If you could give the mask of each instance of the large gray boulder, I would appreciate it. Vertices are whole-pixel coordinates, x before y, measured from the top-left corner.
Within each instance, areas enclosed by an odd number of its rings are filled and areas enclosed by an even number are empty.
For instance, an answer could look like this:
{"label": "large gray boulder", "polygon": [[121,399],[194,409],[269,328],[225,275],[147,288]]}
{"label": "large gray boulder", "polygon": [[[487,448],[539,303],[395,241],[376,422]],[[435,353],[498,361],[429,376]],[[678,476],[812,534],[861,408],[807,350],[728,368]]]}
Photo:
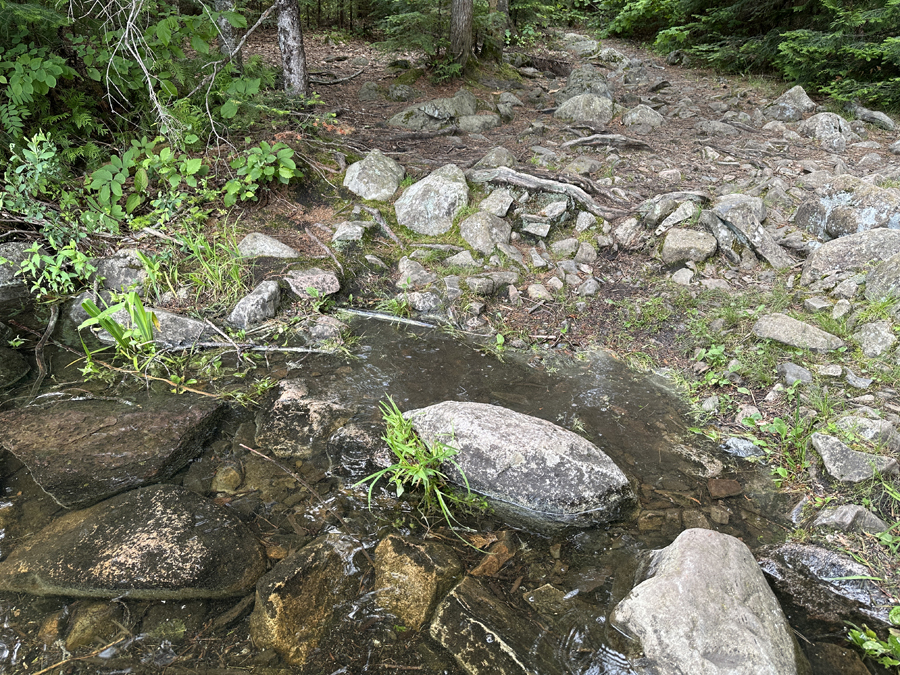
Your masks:
{"label": "large gray boulder", "polygon": [[769,119],[785,122],[796,122],[802,119],[804,113],[810,113],[815,111],[816,105],[808,96],[803,88],[799,84],[783,94],[763,110],[763,115]]}
{"label": "large gray boulder", "polygon": [[827,473],[842,483],[853,484],[874,478],[876,473],[887,475],[898,473],[898,461],[890,457],[855,451],[838,439],[823,433],[814,433],[810,439],[810,443],[821,458]]}
{"label": "large gray boulder", "polygon": [[572,97],[559,106],[554,113],[555,118],[571,122],[595,124],[602,127],[608,124],[613,117],[615,108],[613,102],[608,98],[591,93],[586,93]]}
{"label": "large gray boulder", "polygon": [[612,100],[612,96],[602,71],[591,65],[586,65],[572,71],[567,79],[566,86],[554,95],[558,106],[576,96],[588,93],[607,98]]}
{"label": "large gray boulder", "polygon": [[262,547],[251,532],[232,513],[191,491],[176,485],[157,485],[131,491],[85,509],[64,515],[18,546],[0,566],[0,589],[10,592],[49,595],[163,600],[167,599],[220,598],[247,594],[265,571],[266,565]]}
{"label": "large gray boulder", "polygon": [[651,553],[639,575],[644,578],[614,609],[609,619],[612,635],[627,636],[628,640],[619,640],[634,672],[641,674],[662,673],[705,675],[810,674],[810,668],[777,601],[748,547],[736,538],[707,529],[689,529],[681,533],[670,546]]}
{"label": "large gray boulder", "polygon": [[477,101],[471,93],[463,89],[450,98],[436,99],[412,106],[393,116],[388,123],[391,127],[398,127],[414,131],[431,131],[438,130],[450,124],[456,119],[469,115],[475,115],[477,111]]}
{"label": "large gray boulder", "polygon": [[816,114],[800,123],[798,127],[798,132],[816,140],[821,144],[823,148],[832,152],[844,152],[847,143],[858,138],[846,120],[835,113],[824,112]]}
{"label": "large gray boulder", "polygon": [[702,262],[715,253],[717,248],[717,240],[713,235],[703,232],[678,228],[673,228],[666,235],[661,251],[662,261],[667,264],[675,264],[689,261]]}
{"label": "large gray boulder", "polygon": [[27,360],[18,352],[12,349],[5,347],[0,347],[0,390],[10,386],[25,376],[30,370],[30,366]]}
{"label": "large gray boulder", "polygon": [[[869,273],[866,280],[865,297],[870,301],[874,302],[889,298],[900,298],[900,253],[897,253],[878,264],[873,271]],[[895,232],[899,243],[900,241],[900,232]]]}
{"label": "large gray boulder", "polygon": [[348,168],[342,185],[365,200],[388,201],[396,191],[405,175],[405,171],[399,163],[383,154],[380,150],[374,149],[362,160],[353,164]]}
{"label": "large gray boulder", "polygon": [[475,250],[486,255],[492,254],[497,243],[509,243],[511,232],[511,226],[507,221],[484,211],[479,212],[460,222],[460,236]]}
{"label": "large gray boulder", "polygon": [[645,104],[641,104],[627,111],[623,117],[623,122],[625,126],[630,128],[637,133],[647,133],[663,125],[665,118],[658,112]]}
{"label": "large gray boulder", "polygon": [[298,251],[287,245],[267,235],[257,232],[253,232],[246,235],[238,245],[238,249],[242,256],[247,257],[297,258],[301,255]]}
{"label": "large gray boulder", "polygon": [[848,174],[835,177],[823,190],[822,194],[811,198],[799,206],[795,218],[795,225],[823,239],[831,239],[879,228],[900,229],[900,189],[878,187]]}
{"label": "large gray boulder", "polygon": [[157,396],[152,403],[140,406],[102,399],[68,400],[45,406],[33,406],[0,413],[0,444],[28,467],[35,480],[57,503],[67,508],[82,508],[123,491],[163,480],[180,470],[202,451],[203,445],[212,432],[223,408],[217,400],[184,394],[177,396]]}
{"label": "large gray boulder", "polygon": [[95,277],[100,280],[100,287],[119,292],[125,291],[143,286],[149,276],[135,249],[123,249],[110,256],[98,259],[94,262],[97,269]]}
{"label": "large gray boulder", "polygon": [[772,313],[759,318],[752,328],[752,332],[759,338],[770,339],[794,347],[820,352],[824,352],[834,350],[844,346],[843,340],[818,328],[780,313]]}
{"label": "large gray boulder", "polygon": [[[404,413],[425,443],[441,442],[457,449],[460,453],[454,458],[472,490],[489,498],[498,510],[530,522],[584,526],[612,521],[625,515],[634,504],[634,495],[625,475],[600,449],[580,436],[547,421],[488,404],[449,401]],[[464,487],[465,481],[456,467],[448,463],[443,467],[450,481]]]}
{"label": "large gray boulder", "polygon": [[434,171],[422,180],[409,187],[395,203],[395,210],[398,223],[418,233],[433,236],[442,234],[450,230],[453,224],[453,218],[468,205],[468,189],[464,173],[455,164],[448,164]]}
{"label": "large gray boulder", "polygon": [[[826,242],[811,253],[803,265],[800,281],[800,285],[807,286],[823,278],[839,272],[861,272],[873,264],[900,255],[900,230],[878,229],[851,234]],[[869,295],[871,285],[873,297],[887,290],[893,268],[891,264],[884,267],[877,267],[867,280],[867,298],[872,299]]]}
{"label": "large gray boulder", "polygon": [[5,302],[27,298],[30,294],[28,287],[19,276],[15,274],[19,267],[20,263],[31,255],[26,252],[32,245],[24,242],[12,242],[10,243],[0,244],[0,259],[5,259],[6,263],[0,264],[0,302]]}

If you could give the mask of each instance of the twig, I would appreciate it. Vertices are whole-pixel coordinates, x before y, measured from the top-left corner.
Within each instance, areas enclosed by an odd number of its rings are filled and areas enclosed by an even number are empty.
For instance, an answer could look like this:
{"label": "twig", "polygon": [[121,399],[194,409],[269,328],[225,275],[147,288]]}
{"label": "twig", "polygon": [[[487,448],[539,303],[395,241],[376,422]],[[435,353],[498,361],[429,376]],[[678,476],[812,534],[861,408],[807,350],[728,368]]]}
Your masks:
{"label": "twig", "polygon": [[375,566],[374,562],[359,537],[352,533],[350,529],[340,514],[335,511],[318,493],[315,489],[300,476],[269,456],[244,444],[240,444],[241,447],[262,458],[270,462],[280,469],[299,483],[312,495],[316,498],[323,507],[336,518],[344,530],[345,534],[354,538],[360,545],[362,553],[373,567]]}
{"label": "twig", "polygon": [[425,140],[445,136],[454,135],[461,129],[456,125],[452,125],[436,131],[410,132],[397,134],[389,137],[383,140],[389,142],[415,140]]}
{"label": "twig", "polygon": [[163,239],[181,246],[182,242],[153,228],[148,226],[143,228],[142,231],[146,233]]}
{"label": "twig", "polygon": [[55,328],[59,314],[59,307],[57,303],[50,306],[51,315],[46,328],[35,348],[35,358],[39,373],[37,378],[31,389],[31,399],[35,397],[47,373],[44,357],[44,348],[47,342]]}
{"label": "twig", "polygon": [[609,146],[643,150],[648,150],[652,149],[650,145],[640,140],[634,139],[618,134],[596,134],[582,138],[578,138],[562,143],[560,147],[565,148],[582,145],[593,146]]}
{"label": "twig", "polygon": [[329,247],[324,244],[316,237],[312,233],[309,228],[305,228],[306,234],[326,252],[332,259],[336,264],[343,275],[344,271],[342,266],[333,253]]}
{"label": "twig", "polygon": [[542,308],[546,301],[545,300],[541,300],[533,307],[527,310],[527,314],[532,314]]}
{"label": "twig", "polygon": [[205,322],[215,331],[229,342],[235,350],[237,354],[239,362],[243,360],[243,356],[241,352],[241,347],[234,342],[230,337],[214,324],[206,317]]}
{"label": "twig", "polygon": [[239,343],[241,344],[218,342],[199,342],[192,345],[193,346],[203,348],[226,348],[230,346],[235,346],[240,347],[247,351],[264,352],[304,353],[328,354],[327,355],[336,353],[331,350],[323,350],[304,347],[284,347],[264,345],[257,345],[250,343]]}
{"label": "twig", "polygon": [[365,68],[362,68],[355,73],[349,76],[343,78],[331,80],[326,80],[318,78],[310,77],[309,80],[312,83],[327,85],[331,85],[340,83],[348,81],[356,77],[364,72]]}
{"label": "twig", "polygon": [[74,657],[69,657],[58,662],[33,674],[34,675],[42,675],[71,662],[89,659],[94,657],[106,650],[126,640],[128,638],[120,638],[86,655]]}
{"label": "twig", "polygon": [[381,214],[377,209],[364,205],[360,205],[362,209],[371,215],[379,226],[389,237],[392,240],[403,250],[403,245],[402,243],[388,226]]}
{"label": "twig", "polygon": [[432,328],[437,328],[434,324],[424,322],[412,319],[405,318],[390,314],[375,312],[360,310],[349,308],[341,308],[339,311],[353,315],[365,317],[383,321],[400,323],[419,327]]}

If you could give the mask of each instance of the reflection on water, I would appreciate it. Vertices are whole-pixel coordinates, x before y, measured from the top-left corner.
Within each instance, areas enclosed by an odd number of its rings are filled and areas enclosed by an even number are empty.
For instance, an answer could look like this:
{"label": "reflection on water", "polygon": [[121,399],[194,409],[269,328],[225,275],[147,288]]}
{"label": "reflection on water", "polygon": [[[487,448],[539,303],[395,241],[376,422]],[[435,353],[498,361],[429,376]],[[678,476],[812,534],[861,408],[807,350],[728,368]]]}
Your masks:
{"label": "reflection on water", "polygon": [[[634,520],[602,528],[558,533],[553,536],[518,532],[522,547],[500,573],[487,580],[493,594],[542,628],[536,633],[533,653],[554,652],[562,672],[580,675],[612,675],[632,672],[624,658],[605,643],[606,617],[613,606],[631,589],[639,552],[667,545],[686,527],[705,526],[740,537],[751,546],[777,540],[783,530],[769,519],[787,510],[770,489],[770,481],[748,464],[731,468],[723,454],[688,431],[683,407],[662,382],[631,372],[624,364],[599,351],[568,359],[548,353],[504,354],[502,362],[437,331],[354,319],[353,330],[362,337],[352,349],[357,358],[311,355],[304,360],[269,358],[269,371],[303,379],[312,396],[330,396],[356,412],[353,423],[375,427],[381,418],[377,403],[390,395],[402,410],[453,400],[494,404],[554,422],[586,437],[609,455],[631,479],[642,508]],[[354,547],[340,552],[348,575],[360,577],[358,597],[340,611],[346,623],[330,632],[305,673],[395,672],[399,668],[454,675],[461,672],[453,660],[423,632],[405,631],[376,604],[367,562]],[[204,618],[182,643],[151,637],[142,621],[150,604],[126,601],[126,634],[87,660],[70,662],[70,672],[156,672],[164,666],[240,668],[246,672],[289,673],[274,654],[261,654],[249,643],[246,616],[228,627],[212,630],[207,627],[237,601],[203,603]],[[390,531],[421,537],[423,527],[409,503],[376,491],[370,513],[364,491],[350,486],[368,470],[366,458],[348,452],[326,464],[328,493],[322,495],[369,548]],[[37,635],[45,619],[77,602],[67,598],[36,599],[0,595],[5,620],[0,633],[0,673],[19,672],[22,649],[29,653],[30,673],[58,661],[59,648],[38,645]],[[282,505],[252,501],[252,495],[239,495],[222,502],[256,527],[269,544],[301,545],[316,533],[338,528],[324,508],[313,500]],[[16,500],[16,540],[40,528],[58,511],[20,466],[9,460],[2,498]],[[727,463],[723,476],[738,478],[746,489],[741,497],[712,503],[705,485],[712,460]],[[211,443],[203,462],[242,462],[219,441]],[[470,570],[480,555],[444,535],[443,542],[454,546]],[[227,441],[252,414],[237,412],[222,432]],[[471,523],[483,528],[504,529],[490,514]],[[120,397],[129,395],[118,386],[112,394]],[[386,671],[378,665],[390,662],[396,668]]]}

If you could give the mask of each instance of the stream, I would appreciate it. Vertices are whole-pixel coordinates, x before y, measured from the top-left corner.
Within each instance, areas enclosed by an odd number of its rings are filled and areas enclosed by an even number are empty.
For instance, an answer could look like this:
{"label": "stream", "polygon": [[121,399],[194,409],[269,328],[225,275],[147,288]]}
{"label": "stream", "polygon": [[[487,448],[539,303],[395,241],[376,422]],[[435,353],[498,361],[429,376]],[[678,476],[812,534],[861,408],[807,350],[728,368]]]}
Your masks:
{"label": "stream", "polygon": [[[606,616],[631,588],[640,552],[669,545],[684,528],[707,527],[738,537],[752,548],[785,539],[792,495],[777,494],[766,468],[734,458],[691,430],[686,408],[664,378],[634,371],[601,350],[567,357],[547,351],[487,353],[444,331],[355,317],[348,319],[355,337],[348,354],[270,355],[242,381],[250,388],[253,379],[298,380],[313,399],[336,401],[346,412],[343,425],[328,438],[312,440],[316,453],[307,460],[279,459],[282,469],[246,451],[244,445],[269,455],[273,450],[255,436],[257,412],[231,404],[201,456],[168,481],[200,492],[243,520],[263,543],[271,565],[325,532],[342,532],[359,544],[348,555],[345,566],[355,588],[303,669],[287,666],[272,649],[259,650],[248,638],[250,601],[238,599],[152,601],[121,598],[112,601],[0,593],[0,673],[64,672],[69,673],[253,673],[259,675],[299,672],[312,674],[417,672],[459,674],[464,672],[447,651],[429,636],[427,625],[418,631],[407,629],[378,605],[370,566],[358,548],[372,549],[389,533],[438,541],[451,548],[470,571],[484,555],[461,542],[435,517],[426,522],[407,495],[398,500],[380,483],[368,505],[365,489],[353,485],[378,467],[347,430],[381,435],[379,403],[390,396],[403,411],[447,400],[488,403],[553,422],[595,443],[625,472],[641,503],[638,515],[626,521],[589,529],[515,530],[520,545],[509,563],[485,581],[506,610],[521,618],[532,653],[552,652],[561,673],[588,675],[632,672],[604,637]],[[64,512],[33,480],[26,468],[9,454],[3,456],[0,551],[4,559],[19,543]],[[117,379],[110,385],[80,381],[73,355],[47,347],[53,378],[47,378],[42,393],[114,397],[146,403],[167,389],[154,382],[148,388]],[[69,653],[61,640],[87,605],[111,607],[112,626]],[[491,512],[459,516],[463,525],[494,539],[509,527]],[[743,488],[739,495],[712,501],[707,485],[709,479],[736,479]],[[239,475],[230,491],[213,491],[214,479],[222,480],[224,466]],[[559,610],[559,598],[578,598],[575,610]],[[31,382],[10,393],[21,406]],[[296,472],[306,488],[282,470]]]}

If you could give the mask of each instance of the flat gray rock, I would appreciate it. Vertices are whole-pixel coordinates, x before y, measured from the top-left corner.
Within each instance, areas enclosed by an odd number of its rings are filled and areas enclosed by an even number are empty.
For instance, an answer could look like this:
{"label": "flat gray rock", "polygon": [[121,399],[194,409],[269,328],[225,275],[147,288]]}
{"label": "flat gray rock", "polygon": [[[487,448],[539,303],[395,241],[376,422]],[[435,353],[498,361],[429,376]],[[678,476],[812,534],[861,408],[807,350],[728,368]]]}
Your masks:
{"label": "flat gray rock", "polygon": [[662,261],[667,264],[676,264],[689,261],[702,262],[714,254],[718,246],[717,241],[713,235],[703,232],[678,228],[672,228],[666,235],[661,251]]}
{"label": "flat gray rock", "polygon": [[815,327],[780,313],[773,313],[761,317],[753,327],[752,332],[758,337],[772,340],[795,347],[820,352],[824,352],[840,348],[845,343],[840,338]]}
{"label": "flat gray rock", "polygon": [[503,122],[498,114],[479,114],[477,115],[468,115],[459,118],[458,124],[461,131],[472,134],[485,132],[500,126]]}
{"label": "flat gray rock", "polygon": [[813,375],[809,370],[793,363],[787,362],[778,365],[776,369],[777,372],[787,386],[791,386],[798,382],[802,384],[809,384],[813,382]]}
{"label": "flat gray rock", "polygon": [[895,427],[890,421],[883,419],[875,419],[854,415],[847,415],[837,420],[837,427],[851,434],[851,435],[885,448],[892,454],[900,455],[900,436]]}
{"label": "flat gray rock", "polygon": [[897,337],[893,330],[893,324],[888,321],[878,321],[860,325],[853,337],[866,357],[873,358],[880,356],[891,350],[897,342]]}
{"label": "flat gray rock", "polygon": [[622,121],[626,127],[645,126],[651,129],[656,129],[664,124],[665,119],[660,113],[646,105],[641,104],[625,112]]}
{"label": "flat gray rock", "polygon": [[855,505],[844,505],[837,507],[824,509],[816,518],[813,523],[813,527],[829,527],[843,531],[864,532],[877,534],[886,531],[889,526],[869,510],[861,506]]}
{"label": "flat gray rock", "polygon": [[[549,422],[492,405],[449,401],[404,413],[422,439],[429,443],[439,441],[458,449],[459,453],[455,458],[473,490],[491,499],[499,509],[505,509],[530,520],[580,526],[607,522],[622,517],[634,504],[634,496],[626,476],[601,450],[580,436]],[[444,469],[452,483],[463,486],[464,482],[454,466],[446,465]]]}
{"label": "flat gray rock", "polygon": [[480,202],[479,209],[498,217],[505,217],[509,212],[511,207],[514,202],[514,198],[509,190],[505,188],[499,188],[492,191],[490,195]]}
{"label": "flat gray rock", "polygon": [[461,89],[457,94],[450,98],[437,99],[414,105],[395,115],[387,122],[390,126],[403,128],[413,131],[431,131],[438,130],[450,124],[456,119],[468,115],[475,115],[477,111],[477,101],[471,93]]}
{"label": "flat gray rock", "polygon": [[[873,271],[869,273],[866,279],[865,298],[873,302],[891,298],[900,298],[900,253],[897,253],[877,265]],[[900,242],[900,236],[897,241]]]}
{"label": "flat gray rock", "polygon": [[667,548],[652,552],[639,575],[644,578],[614,609],[609,619],[611,634],[631,638],[619,640],[634,672],[641,674],[660,673],[678,673],[706,675],[810,674],[810,669],[784,614],[748,547],[736,538],[707,529],[687,529]]}
{"label": "flat gray rock", "polygon": [[436,170],[420,181],[409,187],[395,203],[395,210],[398,223],[417,233],[432,236],[440,235],[450,230],[453,224],[453,218],[468,205],[468,188],[464,174],[456,165],[448,164]]}
{"label": "flat gray rock", "polygon": [[126,490],[163,480],[177,472],[202,451],[203,444],[212,432],[223,406],[216,400],[185,395],[157,397],[152,404],[128,405],[115,401],[90,399],[59,402],[48,406],[33,406],[0,413],[0,443],[30,470],[35,480],[57,503],[67,508],[81,508]]}
{"label": "flat gray rock", "polygon": [[97,269],[96,278],[102,279],[99,287],[120,292],[143,286],[149,276],[135,249],[123,249],[110,256],[98,259],[94,262]]}
{"label": "flat gray rock", "polygon": [[822,194],[811,198],[800,205],[795,216],[795,225],[823,239],[832,239],[880,228],[900,229],[900,188],[881,188],[848,174],[834,177],[829,186],[822,189]]}
{"label": "flat gray rock", "polygon": [[351,165],[347,170],[343,183],[344,187],[365,200],[388,201],[396,191],[405,175],[405,171],[399,163],[383,154],[380,150],[374,149],[362,160]]}
{"label": "flat gray rock", "polygon": [[405,256],[398,263],[399,278],[396,285],[400,288],[405,290],[426,288],[437,281],[437,275],[430,272],[420,263]]}
{"label": "flat gray rock", "polygon": [[85,509],[66,514],[18,546],[0,566],[0,589],[11,592],[45,595],[162,600],[168,599],[223,598],[247,594],[267,568],[264,553],[254,535],[231,513],[189,490],[175,485],[157,485],[131,491]]}
{"label": "flat gray rock", "polygon": [[337,293],[340,289],[340,282],[335,272],[318,268],[291,270],[283,277],[292,292],[303,299],[320,298]]}
{"label": "flat gray rock", "polygon": [[514,168],[517,164],[517,160],[511,151],[501,145],[492,149],[473,166],[473,170],[489,169],[503,167],[507,167]]}
{"label": "flat gray rock", "polygon": [[614,116],[615,106],[609,98],[590,93],[586,93],[570,98],[560,105],[554,113],[555,118],[571,122],[595,124],[602,127],[608,124]]}
{"label": "flat gray rock", "polygon": [[281,294],[279,285],[276,281],[268,280],[262,282],[249,294],[240,300],[229,315],[227,322],[243,330],[253,324],[272,318],[276,315]]}
{"label": "flat gray rock", "polygon": [[[801,286],[808,286],[824,277],[840,272],[859,272],[869,267],[873,262],[877,263],[895,257],[900,263],[900,230],[878,229],[850,234],[824,243],[810,254],[803,266],[800,281]],[[885,267],[878,266],[869,276],[867,283],[866,297],[871,300],[893,287],[890,279],[894,278],[895,270],[892,264]],[[870,296],[869,284],[874,286]]]}
{"label": "flat gray rock", "polygon": [[300,257],[300,253],[291,247],[267,235],[260,233],[250,233],[244,237],[238,245],[238,249],[242,256],[247,257],[264,257],[287,258],[295,258]]}
{"label": "flat gray rock", "polygon": [[460,235],[474,250],[486,255],[491,255],[494,251],[496,244],[509,242],[511,234],[511,227],[508,222],[483,210],[463,220],[459,225]]}
{"label": "flat gray rock", "polygon": [[784,269],[792,267],[795,262],[760,223],[766,218],[765,204],[758,198],[734,194],[718,198],[711,210],[733,233],[737,241],[751,248],[756,254],[764,259],[775,269]]}
{"label": "flat gray rock", "polygon": [[898,474],[898,464],[896,460],[889,457],[854,451],[838,439],[828,435],[814,432],[810,440],[812,446],[821,457],[826,470],[832,477],[843,483],[857,483],[874,478],[876,472],[882,474]]}

